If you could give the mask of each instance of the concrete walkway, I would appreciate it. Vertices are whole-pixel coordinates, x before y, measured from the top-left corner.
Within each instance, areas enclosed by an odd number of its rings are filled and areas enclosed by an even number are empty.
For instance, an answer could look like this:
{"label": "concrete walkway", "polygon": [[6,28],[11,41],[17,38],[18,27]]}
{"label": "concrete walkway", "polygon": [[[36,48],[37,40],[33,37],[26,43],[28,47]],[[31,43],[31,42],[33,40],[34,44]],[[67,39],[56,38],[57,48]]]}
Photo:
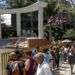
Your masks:
{"label": "concrete walkway", "polygon": [[75,75],[75,66],[73,69],[73,74],[71,74],[71,69],[69,64],[65,63],[61,65],[59,69],[60,70],[57,70],[55,75]]}

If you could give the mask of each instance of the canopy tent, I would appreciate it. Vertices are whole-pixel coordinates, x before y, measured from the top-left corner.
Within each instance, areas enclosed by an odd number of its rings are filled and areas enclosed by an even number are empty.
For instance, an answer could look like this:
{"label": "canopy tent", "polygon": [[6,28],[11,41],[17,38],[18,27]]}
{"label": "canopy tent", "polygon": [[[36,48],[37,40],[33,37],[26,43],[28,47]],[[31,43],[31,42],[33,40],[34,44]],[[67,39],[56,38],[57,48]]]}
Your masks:
{"label": "canopy tent", "polygon": [[61,42],[63,43],[69,43],[73,41],[70,41],[72,40],[66,39]]}

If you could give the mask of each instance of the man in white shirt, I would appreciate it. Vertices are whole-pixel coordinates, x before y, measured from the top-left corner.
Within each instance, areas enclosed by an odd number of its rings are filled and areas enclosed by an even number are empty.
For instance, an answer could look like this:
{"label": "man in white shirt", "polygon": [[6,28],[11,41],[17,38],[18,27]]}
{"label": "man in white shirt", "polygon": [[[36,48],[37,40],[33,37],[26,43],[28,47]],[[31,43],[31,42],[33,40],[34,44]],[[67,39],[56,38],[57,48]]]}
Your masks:
{"label": "man in white shirt", "polygon": [[44,57],[43,53],[39,53],[35,55],[35,61],[36,61],[38,65],[36,73],[36,75],[52,75],[52,72],[51,71],[48,63],[44,62]]}

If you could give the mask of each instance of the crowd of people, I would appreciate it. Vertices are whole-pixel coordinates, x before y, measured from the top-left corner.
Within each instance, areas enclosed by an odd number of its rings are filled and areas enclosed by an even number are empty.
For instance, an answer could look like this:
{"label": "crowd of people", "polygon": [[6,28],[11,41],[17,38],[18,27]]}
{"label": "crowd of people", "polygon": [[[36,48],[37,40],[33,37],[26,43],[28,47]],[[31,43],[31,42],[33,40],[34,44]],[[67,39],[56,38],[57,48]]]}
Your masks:
{"label": "crowd of people", "polygon": [[9,56],[9,60],[6,68],[7,70],[7,75],[54,75],[53,73],[54,69],[60,69],[58,68],[62,65],[59,64],[63,64],[65,62],[69,63],[71,67],[71,72],[72,72],[74,64],[75,64],[75,47],[73,44],[72,46],[66,45],[68,46],[64,46],[58,47],[59,46],[53,47],[53,46],[49,48],[45,48],[41,51],[38,50],[34,48],[33,49],[32,51],[28,51],[24,52],[21,50],[16,49],[15,51],[10,53]]}

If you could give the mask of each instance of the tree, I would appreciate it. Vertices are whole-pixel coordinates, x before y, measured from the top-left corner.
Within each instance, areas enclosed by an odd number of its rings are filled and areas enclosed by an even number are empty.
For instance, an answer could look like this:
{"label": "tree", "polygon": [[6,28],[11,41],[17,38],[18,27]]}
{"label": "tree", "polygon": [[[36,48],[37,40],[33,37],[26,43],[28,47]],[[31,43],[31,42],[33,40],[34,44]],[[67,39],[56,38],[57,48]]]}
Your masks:
{"label": "tree", "polygon": [[25,1],[27,0],[7,0],[7,2],[11,8],[19,8],[25,6]]}
{"label": "tree", "polygon": [[57,1],[55,0],[43,0],[48,3],[48,4],[45,10],[45,17],[46,15],[49,19],[49,16],[56,14],[58,10],[57,3]]}
{"label": "tree", "polygon": [[31,4],[37,0],[6,0],[6,1],[10,6],[12,8],[19,8],[27,6]]}
{"label": "tree", "polygon": [[55,39],[56,40],[62,39],[62,37],[64,33],[64,31],[59,27],[56,27],[52,28],[52,35]]}
{"label": "tree", "polygon": [[71,29],[67,30],[63,36],[63,38],[65,38],[74,39],[75,41],[75,29]]}
{"label": "tree", "polygon": [[[66,30],[66,28],[69,29],[67,28],[72,28],[75,23],[73,22],[75,22],[74,19],[75,19],[74,16],[75,12],[74,14],[75,11],[74,8],[72,8],[71,4],[69,4],[71,3],[65,0],[59,0],[61,1],[58,0],[55,6],[56,6],[55,9],[57,10],[53,15],[52,13],[50,17],[49,15],[48,23],[50,23],[51,30],[52,34],[55,38],[57,40],[61,38],[62,38],[63,35]],[[49,10],[49,12],[50,12],[50,11]],[[73,23],[74,23],[74,24],[73,25]]]}

